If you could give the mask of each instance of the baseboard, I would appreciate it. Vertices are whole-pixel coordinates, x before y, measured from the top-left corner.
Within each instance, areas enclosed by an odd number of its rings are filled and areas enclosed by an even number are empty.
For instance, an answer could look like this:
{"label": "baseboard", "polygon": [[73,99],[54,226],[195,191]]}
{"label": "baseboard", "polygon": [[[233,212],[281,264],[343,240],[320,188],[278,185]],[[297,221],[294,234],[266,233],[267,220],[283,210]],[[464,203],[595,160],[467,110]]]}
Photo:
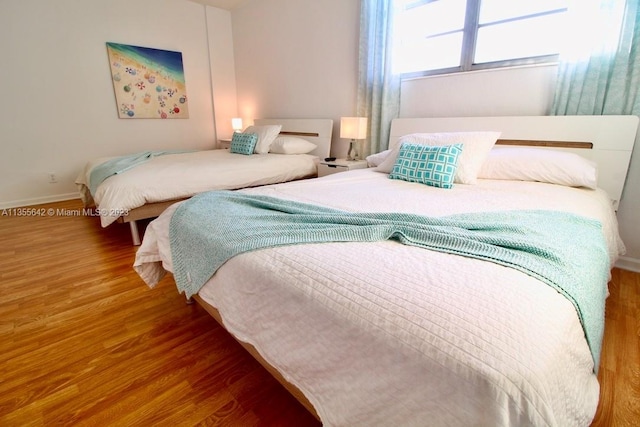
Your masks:
{"label": "baseboard", "polygon": [[30,206],[63,201],[77,199],[81,198],[80,197],[79,193],[75,192],[73,193],[59,194],[57,195],[25,199],[17,200],[6,202],[0,202],[0,209],[5,209],[21,207]]}
{"label": "baseboard", "polygon": [[622,269],[640,273],[640,259],[638,259],[627,257],[620,257],[615,264],[615,267]]}

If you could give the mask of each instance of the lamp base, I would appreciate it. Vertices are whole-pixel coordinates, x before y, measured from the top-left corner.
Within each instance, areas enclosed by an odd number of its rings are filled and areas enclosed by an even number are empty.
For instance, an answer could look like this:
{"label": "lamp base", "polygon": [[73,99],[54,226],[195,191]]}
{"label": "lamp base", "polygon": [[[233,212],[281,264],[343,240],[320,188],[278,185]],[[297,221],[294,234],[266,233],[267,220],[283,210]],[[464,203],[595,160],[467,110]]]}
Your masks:
{"label": "lamp base", "polygon": [[347,155],[347,160],[351,161],[358,160],[358,154],[355,140],[351,140],[349,148]]}

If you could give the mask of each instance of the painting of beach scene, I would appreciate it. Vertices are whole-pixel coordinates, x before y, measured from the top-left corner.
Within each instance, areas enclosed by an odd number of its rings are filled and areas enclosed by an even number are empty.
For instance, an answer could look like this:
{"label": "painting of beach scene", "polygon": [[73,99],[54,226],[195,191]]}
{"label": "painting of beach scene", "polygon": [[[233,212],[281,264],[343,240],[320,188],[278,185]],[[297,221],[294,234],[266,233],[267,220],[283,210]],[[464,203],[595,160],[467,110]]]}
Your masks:
{"label": "painting of beach scene", "polygon": [[189,117],[183,65],[181,52],[172,51],[107,42],[107,48],[113,84],[119,117],[127,119],[144,118],[158,118],[165,119]]}

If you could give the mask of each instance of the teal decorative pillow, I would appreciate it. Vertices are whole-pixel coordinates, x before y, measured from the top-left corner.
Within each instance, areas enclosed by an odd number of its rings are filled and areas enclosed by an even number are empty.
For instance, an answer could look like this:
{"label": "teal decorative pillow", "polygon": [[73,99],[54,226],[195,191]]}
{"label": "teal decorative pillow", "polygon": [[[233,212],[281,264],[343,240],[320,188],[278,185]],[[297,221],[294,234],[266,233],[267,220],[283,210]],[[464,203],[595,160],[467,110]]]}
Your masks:
{"label": "teal decorative pillow", "polygon": [[389,178],[402,180],[410,182],[415,182],[441,188],[452,188],[457,167],[459,157],[463,149],[463,144],[457,144],[442,146],[431,146],[420,144],[403,143],[400,150],[392,171],[389,175]]}
{"label": "teal decorative pillow", "polygon": [[233,134],[232,140],[230,146],[230,152],[235,153],[247,155],[253,154],[258,138],[257,134],[253,133],[241,133],[237,132]]}

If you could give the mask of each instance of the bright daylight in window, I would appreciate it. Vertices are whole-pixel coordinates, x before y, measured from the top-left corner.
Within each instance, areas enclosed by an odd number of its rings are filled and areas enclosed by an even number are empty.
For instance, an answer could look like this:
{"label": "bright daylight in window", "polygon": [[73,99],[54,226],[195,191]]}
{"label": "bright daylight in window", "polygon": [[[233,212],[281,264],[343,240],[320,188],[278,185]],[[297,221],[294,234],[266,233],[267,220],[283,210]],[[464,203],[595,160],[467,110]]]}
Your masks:
{"label": "bright daylight in window", "polygon": [[565,23],[568,0],[396,0],[396,22],[394,34],[396,46],[394,53],[394,70],[408,76],[435,74],[535,63],[556,61],[559,52]]}

